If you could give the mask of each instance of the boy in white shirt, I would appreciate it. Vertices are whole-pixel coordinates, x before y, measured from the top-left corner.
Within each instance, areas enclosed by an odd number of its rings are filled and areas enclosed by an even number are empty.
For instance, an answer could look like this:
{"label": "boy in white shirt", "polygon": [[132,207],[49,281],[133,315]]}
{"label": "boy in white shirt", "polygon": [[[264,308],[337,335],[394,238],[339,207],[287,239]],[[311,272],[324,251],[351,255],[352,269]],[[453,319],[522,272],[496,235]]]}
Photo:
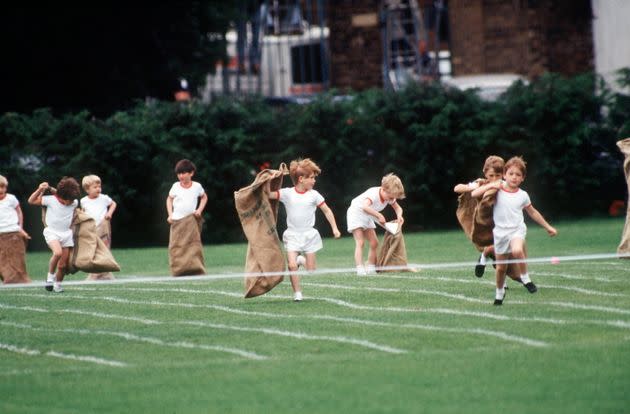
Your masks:
{"label": "boy in white shirt", "polygon": [[55,195],[42,196],[44,192],[51,187],[44,181],[28,199],[29,204],[46,207],[45,226],[43,233],[46,242],[52,251],[52,256],[49,262],[49,268],[45,287],[47,291],[64,292],[61,283],[64,278],[68,262],[70,248],[74,246],[73,233],[71,227],[75,209],[79,205],[76,199],[80,194],[80,188],[78,183],[73,177],[64,177],[58,182]]}
{"label": "boy in white shirt", "polygon": [[24,241],[32,238],[23,229],[23,214],[19,202],[15,196],[7,192],[8,188],[8,181],[4,176],[0,175],[0,279],[5,283],[26,283],[30,282],[26,269],[25,258],[26,250]]}
{"label": "boy in white shirt", "polygon": [[[335,238],[339,238],[341,234],[337,227],[333,212],[326,204],[323,196],[317,191],[313,189],[317,175],[321,174],[321,170],[311,159],[293,160],[289,168],[290,176],[295,186],[268,193],[271,200],[277,199],[284,204],[287,216],[287,228],[283,235],[283,240],[287,253],[288,269],[292,272],[297,271],[300,264],[305,264],[306,270],[316,270],[316,252],[322,248],[323,244],[318,230],[314,228],[315,222],[315,212],[317,208],[321,209],[330,225]],[[294,294],[294,301],[300,302],[303,298],[300,286],[299,276],[291,274],[290,278]],[[265,190],[269,192],[269,186]],[[304,256],[299,254],[303,252]]]}
{"label": "boy in white shirt", "polygon": [[[402,207],[397,203],[397,199],[405,199],[404,188],[400,178],[391,173],[382,178],[381,187],[372,187],[353,199],[347,211],[347,231],[353,234],[355,245],[354,259],[358,275],[375,274],[376,270],[378,239],[375,230],[375,219],[382,225],[386,224],[386,219],[380,212],[388,205],[392,207],[396,214],[399,228],[404,223]],[[364,267],[362,256],[365,239],[369,241],[369,248],[367,266]]]}
{"label": "boy in white shirt", "polygon": [[[95,220],[96,230],[98,235],[104,242],[107,247],[111,249],[111,220],[117,205],[108,195],[102,194],[102,185],[100,177],[96,175],[89,175],[82,178],[82,186],[87,195],[80,200],[80,205],[83,210]],[[115,278],[111,272],[105,272],[107,273],[89,274],[86,280],[110,280]]]}
{"label": "boy in white shirt", "polygon": [[[526,260],[525,240],[527,228],[524,221],[523,210],[527,212],[529,216],[546,230],[551,237],[557,235],[557,230],[549,224],[539,212],[533,206],[527,193],[519,187],[526,177],[526,162],[520,157],[513,157],[505,163],[503,181],[495,181],[479,187],[471,193],[472,198],[482,196],[490,188],[498,188],[496,202],[493,210],[494,230],[493,228],[494,245],[497,261],[505,261],[509,259]],[[507,267],[507,263],[498,263],[496,267],[496,291],[494,305],[502,305],[505,295],[504,285]],[[530,293],[536,292],[536,287],[531,280],[527,271],[527,265],[525,261],[514,263],[519,271],[521,280]]]}
{"label": "boy in white shirt", "polygon": [[201,238],[201,217],[208,200],[207,196],[201,184],[192,180],[197,168],[190,160],[183,159],[176,163],[175,170],[178,181],[171,186],[166,202],[168,216],[167,220],[170,225],[169,242],[169,267],[173,276],[188,276],[205,274],[205,267],[203,255],[203,246]]}
{"label": "boy in white shirt", "polygon": [[197,217],[201,217],[207,203],[208,198],[201,184],[191,180],[196,171],[196,166],[189,160],[183,159],[178,161],[175,167],[175,172],[179,181],[174,183],[169,192],[166,202],[168,216],[167,220],[170,225],[175,220],[179,220],[193,213]]}

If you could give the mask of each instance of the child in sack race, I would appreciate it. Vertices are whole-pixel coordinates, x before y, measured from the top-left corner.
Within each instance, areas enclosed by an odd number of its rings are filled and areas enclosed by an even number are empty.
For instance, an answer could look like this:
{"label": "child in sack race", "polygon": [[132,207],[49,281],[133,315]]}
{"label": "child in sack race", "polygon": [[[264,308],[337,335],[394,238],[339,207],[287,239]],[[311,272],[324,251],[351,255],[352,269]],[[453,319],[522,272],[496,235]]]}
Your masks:
{"label": "child in sack race", "polygon": [[[321,169],[310,158],[293,160],[289,168],[289,173],[295,187],[283,188],[274,192],[269,192],[269,185],[265,189],[269,194],[269,199],[278,200],[285,206],[287,217],[287,227],[282,237],[287,253],[287,259],[289,271],[293,272],[297,271],[300,264],[305,265],[307,270],[316,270],[316,252],[324,246],[318,230],[314,228],[315,220],[315,212],[317,208],[321,210],[329,223],[335,238],[339,239],[340,235],[333,212],[327,205],[324,198],[314,187],[317,176],[321,173]],[[294,301],[300,302],[303,298],[298,275],[292,274],[290,278],[294,294]],[[299,254],[304,252],[304,256]]]}
{"label": "child in sack race", "polygon": [[52,252],[46,279],[45,290],[58,293],[63,292],[62,282],[67,270],[70,248],[74,246],[73,233],[71,228],[74,212],[78,205],[77,199],[80,195],[80,188],[78,183],[73,177],[63,177],[57,185],[55,194],[43,196],[44,192],[50,188],[47,182],[42,182],[28,199],[29,204],[46,207],[45,220],[45,227],[43,233],[45,240]]}
{"label": "child in sack race", "polygon": [[31,281],[26,270],[26,242],[31,238],[27,232],[23,230],[23,213],[18,200],[13,194],[8,193],[8,181],[5,176],[0,175],[0,279],[4,283],[28,283]]}

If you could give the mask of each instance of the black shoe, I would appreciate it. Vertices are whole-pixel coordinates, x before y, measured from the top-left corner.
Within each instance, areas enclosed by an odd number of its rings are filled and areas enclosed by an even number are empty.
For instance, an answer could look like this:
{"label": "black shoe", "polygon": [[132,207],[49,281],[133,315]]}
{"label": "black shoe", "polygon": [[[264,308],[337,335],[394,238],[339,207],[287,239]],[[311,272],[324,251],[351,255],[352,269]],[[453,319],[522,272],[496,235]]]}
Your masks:
{"label": "black shoe", "polygon": [[502,299],[495,299],[493,305],[498,306],[503,304],[503,300],[504,300],[507,293],[507,289],[506,291],[505,289],[504,294]]}
{"label": "black shoe", "polygon": [[475,267],[475,276],[478,277],[482,277],[484,273],[486,265],[480,263],[481,257],[480,255],[478,262],[478,263]]}
{"label": "black shoe", "polygon": [[524,284],[525,288],[529,291],[528,292],[533,294],[533,293],[537,292],[537,288],[535,284],[534,283],[530,281],[529,283]]}

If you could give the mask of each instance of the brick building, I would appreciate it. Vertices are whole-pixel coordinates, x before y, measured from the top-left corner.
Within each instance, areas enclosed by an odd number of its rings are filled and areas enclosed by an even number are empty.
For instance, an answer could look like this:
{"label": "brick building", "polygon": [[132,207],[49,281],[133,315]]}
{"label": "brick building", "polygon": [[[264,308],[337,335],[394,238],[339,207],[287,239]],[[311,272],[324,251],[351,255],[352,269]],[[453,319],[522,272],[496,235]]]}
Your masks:
{"label": "brick building", "polygon": [[570,75],[592,70],[594,66],[591,0],[449,0],[448,5],[451,31],[450,36],[450,47],[452,59],[452,70],[454,75],[462,75],[484,73],[511,72],[533,78],[545,72],[554,72]]}
{"label": "brick building", "polygon": [[[591,0],[445,0],[448,11],[448,36],[442,37],[441,48],[450,50],[452,72],[454,76],[487,73],[518,73],[531,79],[545,72],[555,72],[571,75],[594,69]],[[382,69],[383,50],[379,14],[383,0],[337,0],[328,4],[327,21],[330,30],[331,85],[336,88],[358,90],[383,86]],[[432,4],[433,0],[418,0],[420,6],[424,11]],[[429,40],[434,33],[429,33]]]}

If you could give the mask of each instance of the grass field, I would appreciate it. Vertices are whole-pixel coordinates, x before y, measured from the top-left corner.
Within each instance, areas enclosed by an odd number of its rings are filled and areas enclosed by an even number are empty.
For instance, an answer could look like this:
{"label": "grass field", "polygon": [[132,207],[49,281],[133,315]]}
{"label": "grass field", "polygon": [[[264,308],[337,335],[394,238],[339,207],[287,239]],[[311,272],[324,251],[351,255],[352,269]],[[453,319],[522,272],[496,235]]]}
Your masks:
{"label": "grass field", "polygon": [[[168,276],[167,248],[113,250],[122,268],[117,279],[163,276],[163,281],[66,285],[64,294],[52,294],[39,287],[0,288],[0,413],[373,413],[630,413],[630,260],[606,259],[530,264],[530,274],[540,290],[534,295],[512,282],[503,307],[495,307],[492,268],[479,280],[472,273],[477,254],[460,231],[407,234],[405,238],[409,261],[426,265],[419,273],[391,273],[361,278],[346,272],[303,277],[304,302],[292,303],[288,280],[263,297],[244,300],[242,277],[197,281],[178,281]],[[541,228],[531,223],[528,238],[530,258],[615,253],[623,226],[622,219],[593,219],[554,223],[561,234],[550,239]],[[205,253],[208,274],[242,272],[246,245],[206,246]],[[317,260],[319,269],[352,268],[353,239],[346,236],[339,240],[326,239]],[[29,274],[40,285],[45,275],[48,251],[28,254]],[[428,264],[462,262],[465,266],[436,268]],[[84,273],[67,277],[68,282],[84,280]]]}

